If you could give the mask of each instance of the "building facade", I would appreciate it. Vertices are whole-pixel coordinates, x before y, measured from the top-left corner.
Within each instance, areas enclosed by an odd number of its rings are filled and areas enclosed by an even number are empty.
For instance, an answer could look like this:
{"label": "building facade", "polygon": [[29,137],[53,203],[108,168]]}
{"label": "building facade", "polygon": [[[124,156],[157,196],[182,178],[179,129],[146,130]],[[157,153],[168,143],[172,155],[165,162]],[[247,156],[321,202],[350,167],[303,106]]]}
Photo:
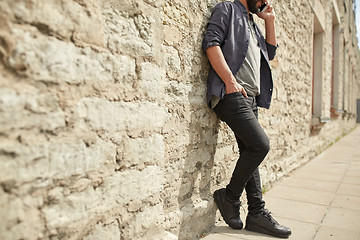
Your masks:
{"label": "building facade", "polygon": [[[206,105],[206,81],[209,63],[201,47],[202,38],[212,9],[218,0],[121,0],[29,0],[23,1],[1,0],[0,5],[0,148],[0,219],[0,239],[14,240],[27,239],[70,239],[175,240],[196,239],[213,225],[218,217],[212,197],[213,190],[226,185],[239,154],[231,131]],[[260,167],[264,190],[291,171],[307,162],[356,126],[356,98],[360,98],[360,56],[357,44],[353,0],[272,0],[276,14],[276,29],[279,46],[276,58],[271,64],[274,81],[273,101],[270,110],[260,109],[260,121],[270,139],[272,149]]]}

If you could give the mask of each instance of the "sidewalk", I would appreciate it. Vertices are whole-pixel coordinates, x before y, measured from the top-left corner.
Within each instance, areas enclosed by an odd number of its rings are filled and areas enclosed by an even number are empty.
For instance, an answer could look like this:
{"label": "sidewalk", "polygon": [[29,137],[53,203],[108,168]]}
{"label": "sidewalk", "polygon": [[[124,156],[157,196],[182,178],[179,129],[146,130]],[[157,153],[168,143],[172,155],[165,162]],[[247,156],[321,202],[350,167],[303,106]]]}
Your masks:
{"label": "sidewalk", "polygon": [[[304,166],[294,172],[287,178],[279,182],[269,191],[264,196],[267,207],[273,214],[274,218],[281,224],[290,227],[293,233],[288,239],[295,240],[360,240],[360,127],[357,128]],[[213,230],[205,237],[201,240],[255,240],[278,239],[276,238],[243,230],[234,230],[229,228],[223,221],[215,226]],[[241,209],[241,218],[245,223],[246,213]]]}

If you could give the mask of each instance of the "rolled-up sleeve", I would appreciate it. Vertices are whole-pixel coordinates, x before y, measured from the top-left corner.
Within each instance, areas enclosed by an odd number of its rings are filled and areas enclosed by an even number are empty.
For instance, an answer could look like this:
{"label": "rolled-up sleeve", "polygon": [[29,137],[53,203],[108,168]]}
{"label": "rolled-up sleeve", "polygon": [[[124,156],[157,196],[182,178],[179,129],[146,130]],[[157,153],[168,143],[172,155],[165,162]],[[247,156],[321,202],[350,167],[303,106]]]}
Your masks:
{"label": "rolled-up sleeve", "polygon": [[229,23],[230,16],[229,15],[230,10],[228,4],[225,2],[220,2],[215,6],[213,10],[207,26],[207,30],[206,30],[202,44],[202,47],[205,52],[209,47],[222,45],[223,42],[226,36],[227,31]]}
{"label": "rolled-up sleeve", "polygon": [[275,46],[266,42],[267,49],[268,53],[268,56],[270,61],[274,59],[276,54],[276,51],[278,47],[278,45]]}

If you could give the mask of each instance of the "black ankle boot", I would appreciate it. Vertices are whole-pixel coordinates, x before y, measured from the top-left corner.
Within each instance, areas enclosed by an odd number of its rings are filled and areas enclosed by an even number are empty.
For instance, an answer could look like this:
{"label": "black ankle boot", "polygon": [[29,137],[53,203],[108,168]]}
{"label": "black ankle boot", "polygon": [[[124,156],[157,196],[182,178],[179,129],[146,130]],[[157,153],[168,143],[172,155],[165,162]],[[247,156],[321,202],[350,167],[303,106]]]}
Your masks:
{"label": "black ankle boot", "polygon": [[248,214],[246,221],[246,225],[245,229],[249,231],[251,231],[265,234],[281,238],[287,238],[291,235],[291,231],[289,228],[282,226],[271,216],[271,212],[265,209],[258,214],[254,215]]}
{"label": "black ankle boot", "polygon": [[217,190],[214,192],[214,196],[215,202],[217,205],[224,220],[231,228],[236,229],[242,229],[243,227],[243,223],[240,218],[240,208],[241,202],[239,201],[240,200],[236,201],[231,200],[226,197],[226,190],[227,189],[224,188]]}

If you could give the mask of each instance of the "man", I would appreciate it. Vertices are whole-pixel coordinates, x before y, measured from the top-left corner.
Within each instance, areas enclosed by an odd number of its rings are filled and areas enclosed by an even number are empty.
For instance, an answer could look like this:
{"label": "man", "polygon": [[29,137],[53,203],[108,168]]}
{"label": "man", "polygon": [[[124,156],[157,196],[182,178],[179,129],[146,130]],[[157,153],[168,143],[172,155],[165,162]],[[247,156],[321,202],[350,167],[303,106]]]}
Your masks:
{"label": "man", "polygon": [[[269,140],[258,121],[258,107],[270,108],[270,105],[273,85],[269,61],[273,59],[276,53],[275,14],[271,5],[265,0],[236,0],[232,2],[220,2],[214,8],[207,27],[203,42],[203,48],[206,52],[211,65],[208,80],[208,90],[207,97],[209,106],[213,109],[219,118],[226,123],[233,130],[239,147],[240,155],[230,181],[226,188],[215,191],[214,198],[224,220],[231,228],[242,229],[243,224],[240,218],[240,197],[244,189],[247,193],[248,205],[248,212],[245,229],[287,239],[291,234],[291,230],[286,227],[279,225],[265,208],[265,203],[262,198],[262,190],[258,167],[269,151]],[[254,23],[252,14],[255,14],[265,22],[266,40],[264,38],[258,26]],[[267,9],[261,13],[258,8],[263,4],[267,4]]]}

